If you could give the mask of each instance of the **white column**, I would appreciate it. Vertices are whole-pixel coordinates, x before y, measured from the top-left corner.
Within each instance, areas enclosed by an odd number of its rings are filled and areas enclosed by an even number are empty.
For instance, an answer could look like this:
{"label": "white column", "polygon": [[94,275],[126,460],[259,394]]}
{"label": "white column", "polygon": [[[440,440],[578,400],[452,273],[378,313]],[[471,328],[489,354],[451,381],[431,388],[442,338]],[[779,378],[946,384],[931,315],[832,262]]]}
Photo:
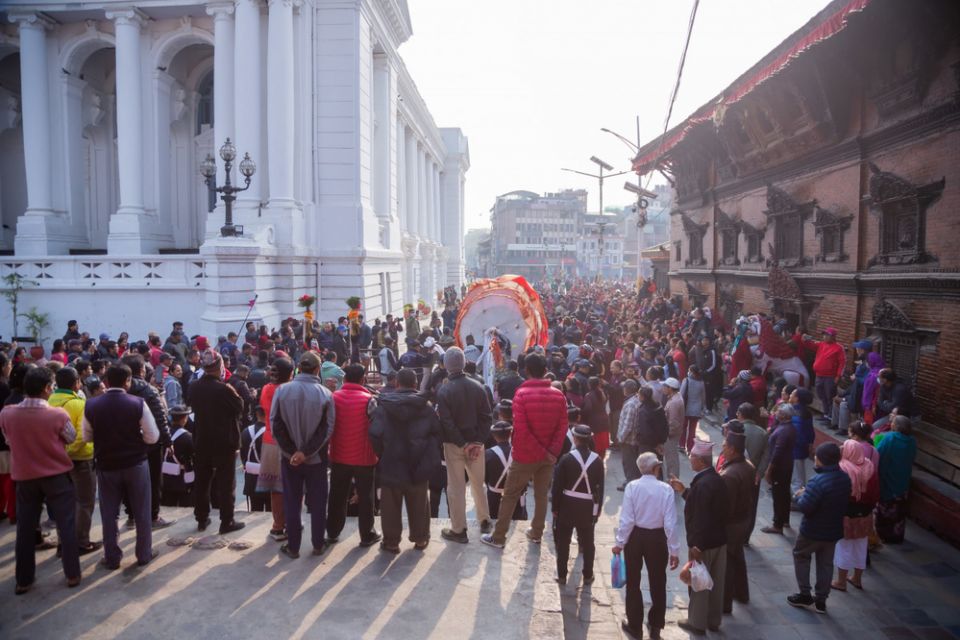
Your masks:
{"label": "white column", "polygon": [[405,231],[407,229],[406,224],[407,215],[406,211],[407,205],[405,168],[406,158],[405,128],[399,118],[396,118],[395,125],[395,143],[396,165],[395,190],[397,205],[396,211],[401,230]]}
{"label": "white column", "polygon": [[425,154],[422,146],[418,145],[417,154],[417,172],[418,196],[417,219],[417,234],[422,238],[427,238],[426,210],[427,204],[426,177],[426,163]]}
{"label": "white column", "polygon": [[141,61],[141,31],[146,18],[140,11],[133,7],[119,10],[106,12],[106,17],[115,23],[117,155],[119,180],[119,204],[117,212],[111,216],[107,246],[109,254],[131,255],[148,252],[151,248],[147,246],[144,213],[143,184],[144,160],[143,129],[143,89],[141,81],[144,76]]}
{"label": "white column", "polygon": [[267,142],[268,150],[267,165],[269,177],[270,207],[292,207],[294,203],[294,161],[295,137],[294,79],[293,0],[269,0],[267,63]]}
{"label": "white column", "polygon": [[404,167],[404,177],[406,184],[405,228],[408,234],[416,236],[417,188],[417,160],[416,145],[411,128],[406,127],[404,131],[405,158]]}
{"label": "white column", "polygon": [[[214,128],[214,147],[215,153],[228,137],[235,142],[234,121],[234,18],[234,5],[232,1],[206,5],[206,13],[212,16],[214,21]],[[220,175],[217,180],[218,184],[224,184],[223,164],[216,155]]]}
{"label": "white column", "polygon": [[424,169],[426,198],[424,210],[425,218],[426,235],[431,241],[435,240],[433,225],[434,202],[433,201],[433,178],[432,161],[430,157],[426,155]]}
{"label": "white column", "polygon": [[[262,94],[261,85],[261,17],[259,0],[238,0],[236,5],[235,24],[234,88],[236,144],[239,162],[247,152],[261,168],[264,160],[261,151]],[[261,199],[261,186],[265,178],[264,171],[260,170],[254,176],[249,189],[239,194],[235,209],[257,210]]]}
{"label": "white column", "polygon": [[440,195],[440,170],[438,164],[434,162],[433,166],[434,178],[433,183],[434,189],[433,193],[434,211],[434,227],[435,239],[439,244],[443,244],[442,225],[441,226],[442,216],[442,205]]}
{"label": "white column", "polygon": [[46,32],[53,24],[40,14],[10,15],[11,21],[19,22],[21,81],[21,106],[27,190],[27,204],[26,215],[44,216],[53,214],[51,195],[51,179],[50,100],[48,78]]}

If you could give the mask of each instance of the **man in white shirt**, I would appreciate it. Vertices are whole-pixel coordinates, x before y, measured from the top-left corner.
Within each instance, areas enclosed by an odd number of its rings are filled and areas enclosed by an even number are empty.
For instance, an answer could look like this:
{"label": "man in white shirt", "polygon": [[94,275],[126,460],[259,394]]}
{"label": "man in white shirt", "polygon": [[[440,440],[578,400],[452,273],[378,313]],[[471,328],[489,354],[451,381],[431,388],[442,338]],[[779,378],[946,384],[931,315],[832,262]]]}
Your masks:
{"label": "man in white shirt", "polygon": [[642,566],[647,567],[652,603],[648,618],[649,638],[660,639],[660,631],[665,625],[666,595],[666,571],[668,563],[672,571],[679,565],[679,534],[674,492],[670,485],[656,479],[661,463],[654,452],[646,452],[637,457],[637,464],[642,476],[626,485],[620,516],[620,523],[615,535],[616,545],[613,549],[614,555],[625,551],[626,571],[626,607],[627,619],[622,622],[622,629],[631,637],[642,638],[643,602],[641,588]]}

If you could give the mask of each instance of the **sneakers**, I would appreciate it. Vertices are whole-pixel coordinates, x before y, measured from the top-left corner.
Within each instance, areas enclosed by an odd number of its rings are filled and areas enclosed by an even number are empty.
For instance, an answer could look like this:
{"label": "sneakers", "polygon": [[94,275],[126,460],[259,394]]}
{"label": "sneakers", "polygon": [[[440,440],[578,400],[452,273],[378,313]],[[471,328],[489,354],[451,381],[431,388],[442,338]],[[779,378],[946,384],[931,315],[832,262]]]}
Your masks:
{"label": "sneakers", "polygon": [[275,541],[287,541],[287,535],[284,529],[271,529],[269,532],[269,537]]}
{"label": "sneakers", "polygon": [[483,534],[480,538],[481,543],[501,550],[505,548],[505,544],[503,543],[496,542],[493,537],[493,534]]}
{"label": "sneakers", "polygon": [[219,534],[223,535],[245,528],[245,523],[243,522],[234,521],[227,523],[221,523],[219,530]]}
{"label": "sneakers", "polygon": [[533,528],[528,528],[525,533],[525,535],[530,542],[537,544],[541,544],[542,538],[540,537],[536,537],[533,532]]}
{"label": "sneakers", "polygon": [[456,532],[448,528],[444,528],[441,532],[441,537],[446,540],[465,544],[469,542],[468,536],[465,530],[461,532]]}
{"label": "sneakers", "polygon": [[491,520],[487,519],[480,523],[480,529],[482,534],[491,533],[493,530],[493,524]]}
{"label": "sneakers", "polygon": [[814,611],[819,614],[826,614],[827,612],[826,604],[825,600],[817,600],[814,604]]}
{"label": "sneakers", "polygon": [[[786,597],[788,603],[792,606],[799,608],[809,608],[815,604],[815,600],[811,594],[796,593]],[[824,612],[825,610],[825,603],[824,605]]]}
{"label": "sneakers", "polygon": [[369,536],[365,538],[361,538],[359,545],[361,547],[369,547],[374,545],[382,540],[382,535],[376,531],[372,531]]}
{"label": "sneakers", "polygon": [[166,520],[161,517],[159,517],[151,522],[151,526],[152,530],[157,530],[169,527],[175,523],[177,519],[170,520]]}

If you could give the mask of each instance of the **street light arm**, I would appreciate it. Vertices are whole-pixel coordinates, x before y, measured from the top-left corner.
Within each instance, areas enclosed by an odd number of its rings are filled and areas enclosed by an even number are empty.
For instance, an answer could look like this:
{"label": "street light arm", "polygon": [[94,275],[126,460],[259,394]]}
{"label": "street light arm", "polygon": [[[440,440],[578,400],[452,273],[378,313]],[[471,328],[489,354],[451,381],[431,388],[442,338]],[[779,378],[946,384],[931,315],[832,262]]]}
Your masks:
{"label": "street light arm", "polygon": [[629,147],[635,153],[639,151],[639,149],[636,144],[628,139],[622,135],[616,132],[606,128],[601,128],[600,131],[608,133],[614,136]]}
{"label": "street light arm", "polygon": [[[561,170],[578,174],[597,179],[601,178],[601,176],[594,174],[587,173],[582,171],[566,168],[561,168]],[[609,177],[605,175],[603,178]]]}

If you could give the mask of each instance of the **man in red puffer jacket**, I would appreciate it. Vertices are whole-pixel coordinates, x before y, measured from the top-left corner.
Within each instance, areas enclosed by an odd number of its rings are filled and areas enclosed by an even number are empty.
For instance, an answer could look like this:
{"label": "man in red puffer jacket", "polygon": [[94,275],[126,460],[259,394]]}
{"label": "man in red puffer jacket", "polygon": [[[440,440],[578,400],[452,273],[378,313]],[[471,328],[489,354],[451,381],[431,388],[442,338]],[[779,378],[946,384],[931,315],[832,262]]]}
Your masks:
{"label": "man in red puffer jacket", "polygon": [[512,445],[513,460],[506,477],[504,491],[499,510],[496,527],[493,533],[480,536],[483,543],[502,549],[513,511],[520,496],[525,491],[530,480],[534,482],[535,511],[531,526],[526,532],[527,539],[540,544],[545,524],[548,494],[554,467],[561,450],[568,426],[566,401],[562,392],[552,387],[550,379],[543,379],[546,372],[546,360],[540,354],[530,354],[525,360],[527,379],[516,391],[513,402],[514,427]]}
{"label": "man in red puffer jacket", "polygon": [[344,384],[333,395],[335,406],[335,425],[330,444],[330,460],[331,464],[330,489],[326,526],[328,543],[336,543],[345,524],[346,512],[351,493],[351,481],[355,484],[358,500],[358,519],[361,547],[372,546],[381,540],[381,534],[374,530],[374,472],[378,460],[368,436],[370,417],[375,406],[372,393],[362,385],[366,370],[361,364],[350,364],[344,368]]}

